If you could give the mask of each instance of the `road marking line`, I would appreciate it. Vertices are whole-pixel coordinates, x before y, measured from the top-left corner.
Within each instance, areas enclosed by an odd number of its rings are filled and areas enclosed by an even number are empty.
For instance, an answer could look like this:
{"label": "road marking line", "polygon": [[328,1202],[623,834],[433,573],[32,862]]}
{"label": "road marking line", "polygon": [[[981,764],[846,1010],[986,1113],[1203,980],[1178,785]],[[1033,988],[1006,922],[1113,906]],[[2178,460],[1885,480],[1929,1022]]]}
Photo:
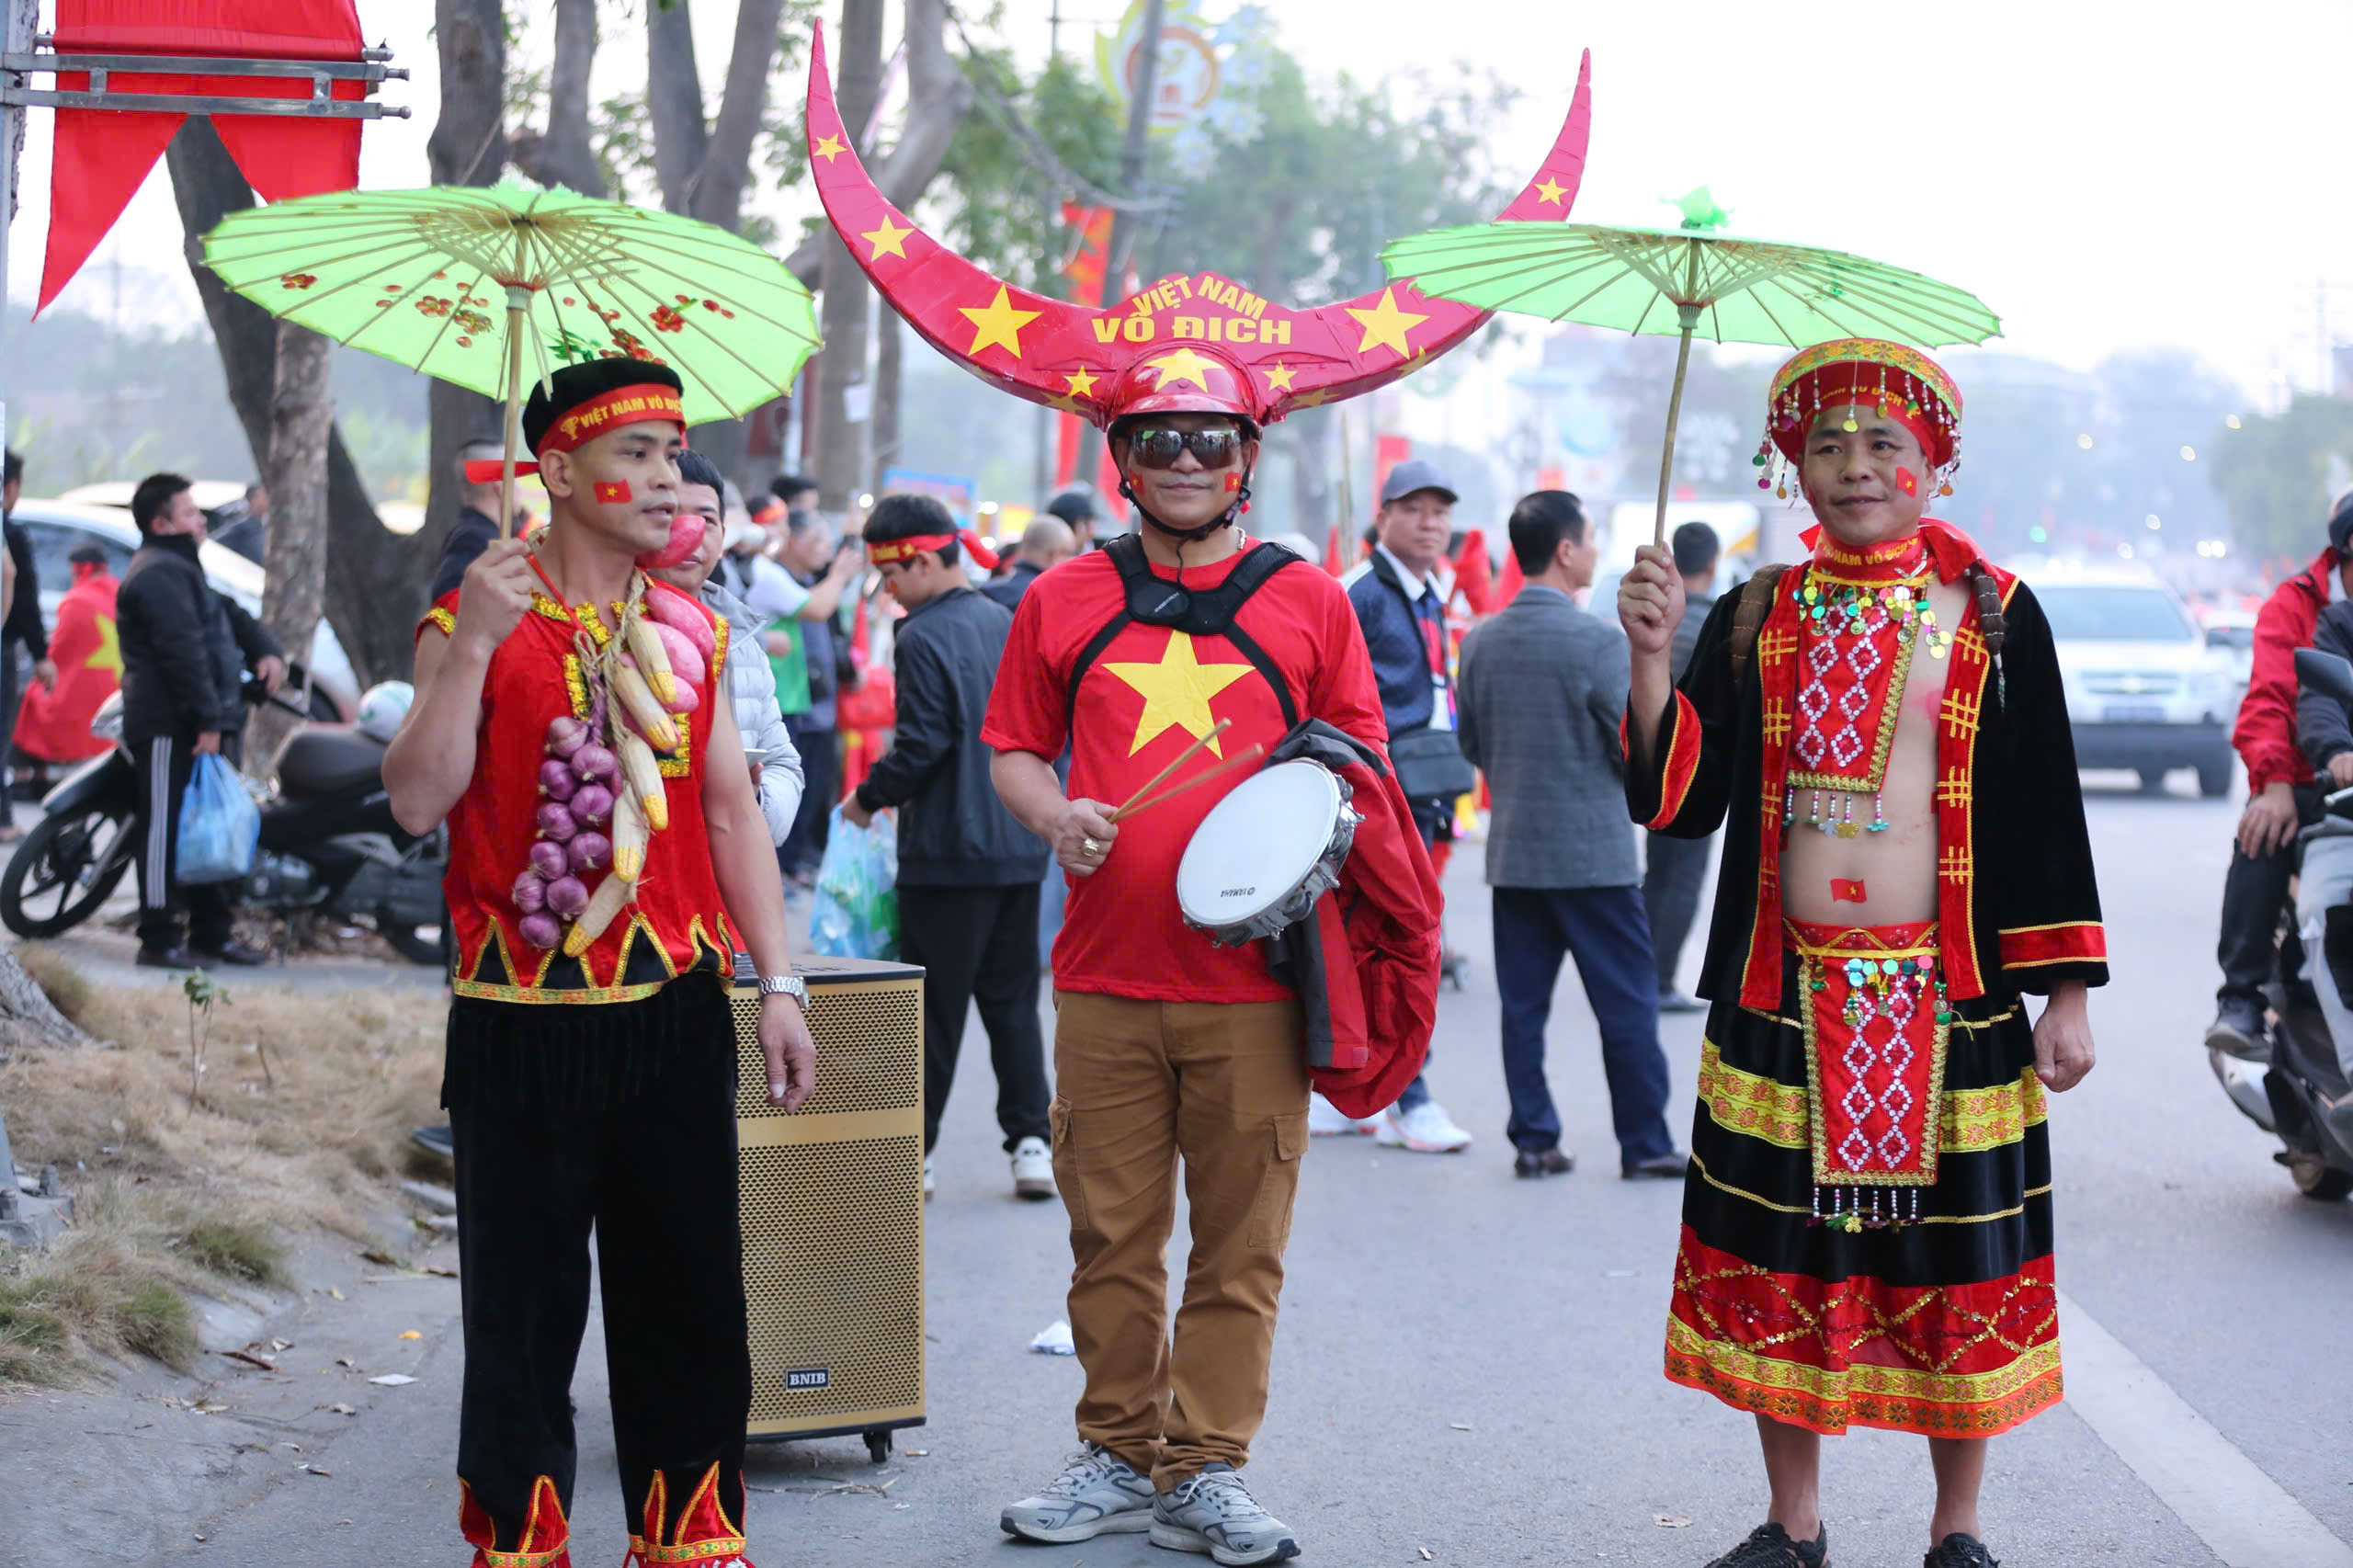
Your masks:
{"label": "road marking line", "polygon": [[2230,1568],[2353,1568],[2353,1548],[2343,1542],[2074,1301],[2060,1294],[2067,1405]]}

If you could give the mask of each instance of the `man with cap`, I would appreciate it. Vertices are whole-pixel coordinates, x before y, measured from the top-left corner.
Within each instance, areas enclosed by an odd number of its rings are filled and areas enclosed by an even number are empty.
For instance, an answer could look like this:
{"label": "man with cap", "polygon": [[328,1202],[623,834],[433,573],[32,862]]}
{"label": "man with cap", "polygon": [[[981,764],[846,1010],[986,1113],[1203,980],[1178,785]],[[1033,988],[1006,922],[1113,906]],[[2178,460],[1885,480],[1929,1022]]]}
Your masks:
{"label": "man with cap", "polygon": [[1770,1494],[1766,1520],[1712,1568],[1820,1568],[1828,1556],[1819,1494],[1820,1437],[1861,1424],[1926,1435],[1937,1485],[1924,1568],[1991,1568],[1978,1507],[1988,1442],[2061,1398],[2046,1092],[2072,1088],[2094,1065],[2086,991],[2107,978],[2105,940],[2058,659],[2035,596],[1952,527],[1922,515],[1957,467],[1961,400],[1949,375],[1920,353],[1893,343],[1844,339],[1802,350],[1773,377],[1758,461],[1766,488],[1794,486],[1816,517],[1802,563],[1766,568],[1711,610],[1679,682],[1669,663],[1686,592],[1669,552],[1644,546],[1618,595],[1632,662],[1624,730],[1630,814],[1653,830],[1697,839],[1727,824],[1727,845],[1700,994],[1711,1000],[1666,1345],[1666,1375],[1755,1416]]}
{"label": "man with cap", "polygon": [[[2320,819],[2324,790],[2297,735],[2299,685],[2294,666],[2295,650],[2313,645],[2317,623],[2332,601],[2353,597],[2353,488],[2338,494],[2329,512],[2325,546],[2308,566],[2276,587],[2257,615],[2252,676],[2235,719],[2232,741],[2247,772],[2248,799],[2238,824],[2222,896],[2218,959],[2222,973],[2216,1017],[2203,1043],[2246,1061],[2268,1061],[2263,991],[2282,956],[2278,920],[2296,871],[2298,829]],[[2304,957],[2295,938],[2290,938],[2288,969]]]}
{"label": "man with cap", "polygon": [[1093,491],[1084,486],[1074,486],[1056,494],[1044,508],[1046,515],[1058,518],[1067,525],[1074,536],[1075,549],[1080,551],[1097,548],[1101,541],[1099,534],[1102,519]]}
{"label": "man with cap", "polygon": [[459,586],[468,567],[497,536],[500,481],[495,471],[481,481],[472,476],[493,469],[503,460],[503,443],[495,438],[479,438],[462,445],[456,459],[459,514],[441,540],[427,598],[436,603]]}
{"label": "man with cap", "polygon": [[[737,1192],[737,1052],[728,990],[740,948],[760,973],[758,1032],[772,1107],[794,1110],[813,1089],[814,1058],[790,958],[780,890],[724,676],[726,627],[698,601],[645,579],[673,541],[685,419],[678,375],[660,364],[614,358],[563,367],[533,388],[521,422],[551,514],[533,539],[494,540],[418,627],[415,703],[382,763],[395,817],[414,834],[447,822],[452,988],[442,1094],[454,1132],[465,1356],[459,1432],[460,1524],[479,1568],[568,1568],[575,1443],[569,1392],[588,1308],[588,1235],[595,1231],[631,1564],[744,1562],[742,1457],[751,1391]],[[655,634],[648,618],[672,629],[699,659],[649,658],[680,645]]]}
{"label": "man with cap", "polygon": [[[1459,497],[1447,475],[1433,462],[1415,458],[1395,465],[1383,483],[1371,552],[1341,581],[1362,628],[1378,683],[1391,749],[1427,847],[1452,839],[1455,802],[1471,786],[1445,795],[1417,795],[1415,756],[1399,751],[1401,738],[1413,735],[1407,746],[1438,754],[1436,772],[1471,773],[1453,740],[1457,717],[1444,592],[1438,578],[1452,532],[1452,509]],[[1378,1142],[1422,1153],[1460,1153],[1473,1141],[1432,1096],[1423,1076],[1417,1076],[1370,1129]],[[1318,1132],[1362,1130],[1324,1106],[1314,1107]]]}

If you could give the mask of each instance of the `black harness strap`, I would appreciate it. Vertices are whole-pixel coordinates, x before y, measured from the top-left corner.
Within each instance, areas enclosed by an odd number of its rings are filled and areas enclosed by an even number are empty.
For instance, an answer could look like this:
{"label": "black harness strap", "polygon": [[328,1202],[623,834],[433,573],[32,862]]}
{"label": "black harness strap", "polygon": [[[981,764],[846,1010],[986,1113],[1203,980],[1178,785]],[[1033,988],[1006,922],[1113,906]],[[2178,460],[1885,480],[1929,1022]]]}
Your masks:
{"label": "black harness strap", "polygon": [[1103,547],[1122,578],[1125,607],[1088,641],[1074,662],[1066,685],[1066,726],[1074,722],[1080,680],[1121,631],[1133,623],[1166,627],[1198,637],[1222,637],[1233,644],[1269,685],[1279,703],[1287,731],[1300,722],[1295,701],[1283,675],[1263,648],[1234,623],[1241,607],[1281,568],[1302,562],[1303,558],[1285,547],[1263,541],[1250,550],[1220,585],[1206,590],[1188,590],[1153,573],[1137,535],[1124,535]]}

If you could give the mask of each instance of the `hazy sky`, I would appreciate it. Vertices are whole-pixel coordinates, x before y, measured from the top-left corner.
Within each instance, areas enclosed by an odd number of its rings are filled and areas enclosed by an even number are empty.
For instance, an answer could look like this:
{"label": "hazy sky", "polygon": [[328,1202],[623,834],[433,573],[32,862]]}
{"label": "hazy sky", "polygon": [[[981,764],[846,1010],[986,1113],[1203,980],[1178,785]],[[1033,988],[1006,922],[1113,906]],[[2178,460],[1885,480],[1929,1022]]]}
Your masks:
{"label": "hazy sky", "polygon": [[[2054,0],[1810,7],[1708,0],[1599,6],[1381,0],[1271,0],[1285,41],[1315,67],[1369,76],[1449,57],[1492,68],[1523,91],[1508,145],[1495,149],[1501,171],[1534,170],[1565,110],[1581,48],[1594,51],[1595,133],[1576,216],[1592,222],[1665,222],[1662,199],[1705,182],[1744,233],[1823,244],[1917,268],[1973,290],[2006,318],[2004,347],[2085,367],[2117,348],[2167,343],[2197,349],[2266,403],[2316,380],[2322,297],[2340,338],[2353,339],[2353,194],[2343,81],[2353,54],[2353,5],[2345,0],[2242,0],[2234,6]],[[389,188],[425,183],[424,147],[438,105],[427,6],[421,0],[358,0],[364,26],[416,73],[384,97],[415,107],[415,120],[377,122],[366,133],[362,183]],[[130,316],[196,312],[161,165],[118,229],[125,266],[167,281],[123,301]],[[37,286],[47,212],[47,114],[35,110],[8,268],[11,298],[27,299]],[[1048,0],[1006,0],[1006,26],[1018,49],[1043,55]],[[112,305],[108,242],[63,300],[103,315]],[[731,9],[700,0],[705,80],[715,91]],[[629,24],[614,21],[604,42],[608,73],[642,72],[642,46]],[[1066,11],[1105,20],[1121,0],[1064,0]],[[801,192],[764,201],[787,213],[806,210]],[[1064,22],[1064,48],[1086,42],[1086,25]]]}

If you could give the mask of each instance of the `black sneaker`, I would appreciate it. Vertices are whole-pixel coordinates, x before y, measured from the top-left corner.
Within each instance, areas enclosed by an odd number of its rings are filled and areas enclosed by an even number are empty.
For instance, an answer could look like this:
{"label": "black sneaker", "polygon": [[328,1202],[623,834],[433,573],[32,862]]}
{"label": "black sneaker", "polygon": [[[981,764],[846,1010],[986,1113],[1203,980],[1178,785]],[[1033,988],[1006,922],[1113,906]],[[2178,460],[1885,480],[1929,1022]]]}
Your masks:
{"label": "black sneaker", "polygon": [[1689,1156],[1681,1151],[1672,1151],[1668,1153],[1636,1162],[1627,1163],[1621,1165],[1621,1176],[1628,1180],[1657,1179],[1665,1180],[1683,1180],[1687,1177]]}
{"label": "black sneaker", "polygon": [[2263,1010],[2258,1003],[2246,997],[2232,996],[2221,1000],[2216,1017],[2204,1035],[2204,1045],[2243,1061],[2268,1062],[2271,1053],[2264,1026]]}
{"label": "black sneaker", "polygon": [[216,949],[191,949],[199,960],[218,965],[250,967],[265,965],[269,961],[270,955],[232,938]]}
{"label": "black sneaker", "polygon": [[[1708,1564],[1705,1568],[1827,1568],[1826,1526],[1821,1528],[1813,1541],[1794,1541],[1780,1525],[1768,1523],[1756,1528],[1743,1542]],[[1946,1568],[1943,1563],[1936,1563],[1931,1568]]]}
{"label": "black sneaker", "polygon": [[187,947],[155,948],[142,945],[138,950],[135,962],[138,966],[168,969],[190,969],[196,967],[196,960]]}
{"label": "black sneaker", "polygon": [[1568,1174],[1574,1169],[1574,1157],[1558,1147],[1541,1150],[1519,1150],[1516,1154],[1514,1170],[1516,1177],[1531,1179]]}
{"label": "black sneaker", "polygon": [[1924,1557],[1924,1568],[1999,1568],[1999,1564],[1980,1540],[1964,1533],[1955,1532],[1949,1535]]}

